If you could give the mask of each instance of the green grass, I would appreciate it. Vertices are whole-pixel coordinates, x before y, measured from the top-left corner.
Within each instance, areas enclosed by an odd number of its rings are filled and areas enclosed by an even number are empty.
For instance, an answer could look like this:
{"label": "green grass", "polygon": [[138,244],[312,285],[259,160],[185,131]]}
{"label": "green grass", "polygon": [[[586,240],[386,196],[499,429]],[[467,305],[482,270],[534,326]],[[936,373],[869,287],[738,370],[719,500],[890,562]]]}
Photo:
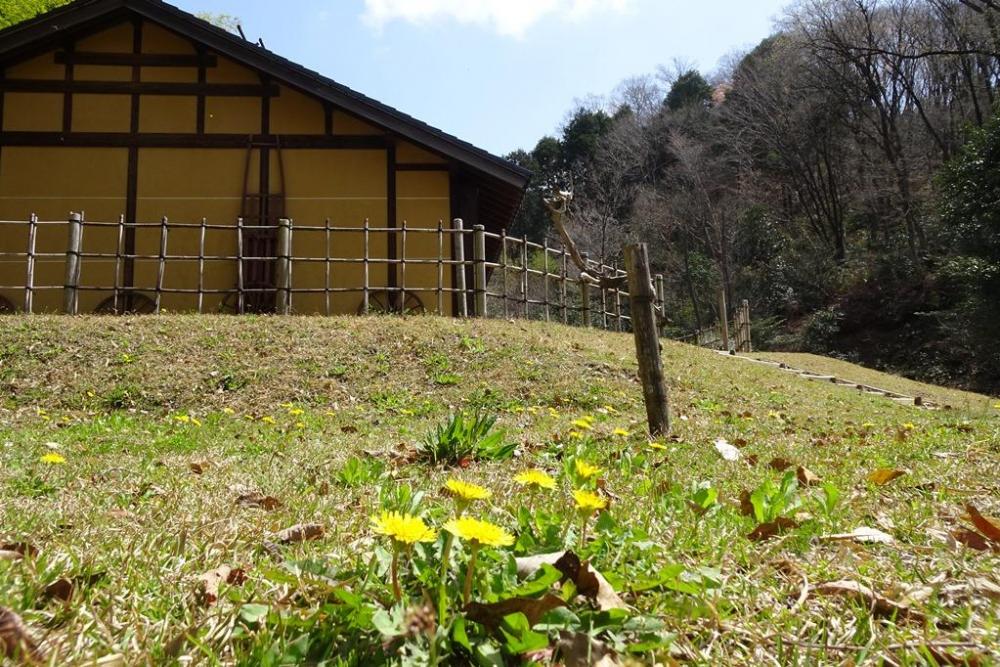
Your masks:
{"label": "green grass", "polygon": [[[1000,609],[971,582],[999,580],[1000,554],[967,549],[949,540],[970,502],[987,515],[999,516],[1000,414],[996,400],[877,377],[870,383],[948,402],[954,410],[926,411],[679,344],[663,343],[675,421],[672,438],[647,441],[631,337],[538,323],[407,318],[241,318],[168,316],[120,319],[21,317],[0,318],[0,543],[27,542],[38,551],[33,558],[0,561],[0,605],[19,612],[55,664],[79,664],[116,653],[128,664],[370,664],[389,659],[401,645],[419,665],[429,646],[419,633],[383,649],[384,635],[436,596],[440,542],[416,548],[402,581],[409,604],[393,609],[388,545],[371,530],[370,518],[382,510],[413,511],[439,529],[454,507],[441,488],[450,476],[484,485],[494,497],[468,511],[506,528],[518,539],[510,549],[483,550],[477,600],[503,600],[516,585],[508,558],[558,550],[564,539],[609,580],[632,610],[602,615],[564,590],[570,609],[517,636],[527,643],[583,622],[627,660],[716,664],[879,664],[933,664],[933,651],[1000,662]],[[449,469],[417,463],[412,451],[427,434],[458,410],[491,414],[518,449],[516,458]],[[740,511],[741,492],[780,487],[783,474],[767,465],[776,456],[810,469],[841,496],[831,504],[820,486],[797,489],[788,514],[799,526],[763,543],[746,538],[758,522]],[[577,458],[600,466],[610,509],[588,523],[588,542],[582,545],[571,499]],[[814,594],[817,585],[853,579],[896,601],[915,594],[922,620],[876,616],[854,599]],[[222,588],[218,604],[207,608],[196,594],[199,576],[224,564],[246,570],[246,582]],[[527,494],[514,484],[514,473],[536,466],[558,478],[557,491]],[[879,528],[896,539],[889,545],[822,541],[818,537],[861,527]],[[324,525],[322,540],[275,546],[275,532],[300,522]],[[275,497],[282,505],[269,511],[236,503],[248,491]],[[903,468],[908,474],[882,487],[865,479],[875,468]],[[44,595],[46,587],[62,577],[76,582],[68,603]],[[725,462],[712,445],[720,437],[741,447],[742,461]],[[458,587],[468,551],[456,546],[448,587]],[[867,383],[865,370],[837,363],[837,375]],[[456,652],[452,665],[469,662],[457,642],[443,642],[438,653]],[[67,463],[45,464],[39,458],[54,451]],[[468,620],[468,634],[484,637],[489,633]],[[827,373],[813,357],[799,367]],[[591,431],[572,423],[590,416]]]}

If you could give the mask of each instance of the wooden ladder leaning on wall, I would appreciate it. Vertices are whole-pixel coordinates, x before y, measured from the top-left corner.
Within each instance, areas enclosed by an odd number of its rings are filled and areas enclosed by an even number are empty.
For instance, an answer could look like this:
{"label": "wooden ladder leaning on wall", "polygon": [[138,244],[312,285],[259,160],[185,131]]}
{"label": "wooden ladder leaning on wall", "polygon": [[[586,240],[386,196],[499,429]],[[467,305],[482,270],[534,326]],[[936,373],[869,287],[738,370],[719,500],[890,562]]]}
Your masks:
{"label": "wooden ladder leaning on wall", "polygon": [[278,193],[263,192],[259,182],[256,194],[250,191],[249,181],[251,163],[254,149],[263,147],[254,145],[252,141],[248,141],[245,165],[241,211],[243,222],[243,257],[268,259],[243,259],[243,288],[245,292],[243,301],[245,313],[270,313],[276,310],[276,283],[277,228],[279,220],[285,217],[286,201],[285,173],[280,142],[280,137],[274,149],[277,159],[280,189]]}

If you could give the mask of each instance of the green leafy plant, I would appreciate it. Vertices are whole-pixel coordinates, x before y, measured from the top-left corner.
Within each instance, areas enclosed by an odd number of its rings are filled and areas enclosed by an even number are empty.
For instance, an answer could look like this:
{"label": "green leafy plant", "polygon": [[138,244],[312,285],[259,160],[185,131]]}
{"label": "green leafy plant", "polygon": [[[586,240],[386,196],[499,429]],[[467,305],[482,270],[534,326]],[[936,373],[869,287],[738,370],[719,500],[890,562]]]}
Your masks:
{"label": "green leafy plant", "polygon": [[827,520],[830,520],[842,494],[840,490],[831,482],[825,482],[822,486],[819,495],[816,499],[816,504]]}
{"label": "green leafy plant", "polygon": [[751,494],[751,502],[756,520],[761,524],[770,523],[793,512],[801,506],[802,501],[798,494],[799,490],[799,485],[794,471],[788,471],[778,485],[772,480],[767,480]]}
{"label": "green leafy plant", "polygon": [[471,416],[460,411],[453,414],[446,424],[438,425],[433,431],[429,432],[418,446],[418,453],[423,460],[432,464],[458,465],[479,459],[501,460],[511,457],[517,445],[504,443],[504,432],[494,429],[497,417],[477,413]]}
{"label": "green leafy plant", "polygon": [[354,488],[376,481],[381,477],[385,470],[385,464],[379,459],[350,457],[336,474],[337,481],[345,487]]}

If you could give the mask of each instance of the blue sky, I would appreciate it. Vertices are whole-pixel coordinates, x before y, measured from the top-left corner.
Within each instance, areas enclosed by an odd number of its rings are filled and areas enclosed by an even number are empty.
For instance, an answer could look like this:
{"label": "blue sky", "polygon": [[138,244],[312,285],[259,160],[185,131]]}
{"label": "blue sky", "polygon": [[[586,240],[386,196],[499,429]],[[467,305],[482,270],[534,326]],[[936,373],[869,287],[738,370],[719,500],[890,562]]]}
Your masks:
{"label": "blue sky", "polygon": [[625,78],[652,72],[679,57],[710,73],[727,54],[750,47],[769,34],[785,0],[288,0],[172,0],[186,10],[239,15],[248,38],[262,37],[269,49],[319,71],[355,89],[495,153],[504,154],[516,148],[531,148],[541,136],[556,132],[576,100],[609,93]]}

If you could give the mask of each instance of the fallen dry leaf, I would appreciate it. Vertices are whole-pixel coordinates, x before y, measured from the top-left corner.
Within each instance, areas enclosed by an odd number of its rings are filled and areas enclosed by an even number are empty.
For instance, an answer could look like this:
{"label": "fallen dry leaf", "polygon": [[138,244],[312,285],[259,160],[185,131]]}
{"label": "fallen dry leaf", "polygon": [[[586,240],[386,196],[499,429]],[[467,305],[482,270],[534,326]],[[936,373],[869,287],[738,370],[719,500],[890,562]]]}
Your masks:
{"label": "fallen dry leaf", "polygon": [[747,537],[750,541],[763,541],[772,538],[785,531],[794,529],[798,527],[798,523],[792,519],[784,517],[780,517],[776,520],[758,525]]}
{"label": "fallen dry leaf", "polygon": [[523,579],[531,576],[544,564],[552,565],[563,574],[564,580],[573,581],[580,595],[593,599],[602,611],[613,609],[628,609],[628,605],[621,599],[607,580],[587,562],[582,562],[573,551],[566,551],[516,559],[517,576]]}
{"label": "fallen dry leaf", "polygon": [[[18,560],[25,557],[35,557],[38,553],[38,549],[26,542],[12,542],[8,543],[0,544],[0,552],[5,552],[11,554],[15,554],[20,558],[11,557],[7,560]],[[0,560],[4,559],[2,556]]]}
{"label": "fallen dry leaf", "polygon": [[969,580],[969,584],[972,590],[976,593],[995,600],[1000,600],[1000,585],[992,580],[984,577],[974,577]]}
{"label": "fallen dry leaf", "polygon": [[963,656],[957,656],[946,652],[943,648],[930,645],[924,646],[939,666],[978,667],[985,664],[982,656],[974,653],[968,653]]}
{"label": "fallen dry leaf", "polygon": [[906,471],[896,469],[882,468],[876,470],[868,475],[867,479],[871,482],[880,486],[885,485],[907,474]]}
{"label": "fallen dry leaf", "polygon": [[797,469],[797,478],[800,484],[804,486],[813,486],[818,484],[822,481],[820,477],[804,466],[799,466]]}
{"label": "fallen dry leaf", "polygon": [[273,511],[283,506],[281,501],[272,496],[268,496],[258,493],[246,493],[239,496],[237,500],[237,504],[246,507],[263,509],[267,511]]}
{"label": "fallen dry leaf", "polygon": [[247,579],[245,570],[238,568],[234,569],[228,566],[222,566],[200,575],[199,582],[198,599],[207,606],[213,606],[218,600],[219,589],[223,582],[232,586],[242,585]]}
{"label": "fallen dry leaf", "polygon": [[471,620],[481,624],[492,631],[496,629],[505,616],[516,613],[523,613],[528,620],[530,626],[536,625],[546,613],[556,608],[566,606],[565,602],[557,596],[550,593],[539,599],[517,597],[490,604],[472,602],[465,608],[467,617]]}
{"label": "fallen dry leaf", "polygon": [[724,439],[720,438],[714,444],[716,450],[725,461],[738,461],[741,456],[740,451],[734,446]]}
{"label": "fallen dry leaf", "polygon": [[894,538],[890,535],[878,529],[867,527],[860,527],[849,533],[836,534],[823,536],[818,539],[824,541],[851,541],[861,543],[875,543],[890,544],[894,542]]}
{"label": "fallen dry leaf", "polygon": [[970,519],[977,529],[988,539],[1000,545],[1000,527],[989,518],[984,516],[971,504],[966,504],[966,510]]}
{"label": "fallen dry leaf", "polygon": [[63,602],[69,602],[77,590],[94,585],[105,577],[106,572],[96,572],[83,575],[77,575],[70,578],[63,577],[46,586],[43,592],[43,597],[47,599],[57,599]]}
{"label": "fallen dry leaf", "polygon": [[964,528],[952,531],[951,535],[955,540],[964,545],[975,550],[982,551],[990,550],[992,547],[988,540],[978,532]]}
{"label": "fallen dry leaf", "polygon": [[793,466],[793,463],[784,458],[780,457],[775,457],[768,464],[772,469],[776,471],[781,472]]}
{"label": "fallen dry leaf", "polygon": [[40,662],[44,661],[44,655],[31,635],[18,614],[4,607],[0,607],[0,654],[13,660],[19,660],[23,662]]}
{"label": "fallen dry leaf", "polygon": [[299,524],[285,529],[276,533],[275,537],[281,544],[288,544],[320,539],[325,535],[325,527],[321,524],[312,523],[310,524]]}
{"label": "fallen dry leaf", "polygon": [[847,580],[841,580],[818,585],[813,588],[816,593],[822,595],[839,596],[855,600],[865,605],[875,616],[893,617],[921,622],[927,619],[925,615],[903,604],[889,599],[858,582]]}
{"label": "fallen dry leaf", "polygon": [[190,471],[196,475],[202,475],[209,466],[209,464],[204,462],[191,462],[189,466]]}
{"label": "fallen dry leaf", "polygon": [[744,516],[754,516],[754,508],[751,499],[752,493],[747,490],[741,491],[739,500],[740,504],[740,513]]}
{"label": "fallen dry leaf", "polygon": [[578,633],[562,630],[556,645],[557,652],[562,662],[565,667],[616,667],[621,664],[615,652],[607,644],[584,633]]}

